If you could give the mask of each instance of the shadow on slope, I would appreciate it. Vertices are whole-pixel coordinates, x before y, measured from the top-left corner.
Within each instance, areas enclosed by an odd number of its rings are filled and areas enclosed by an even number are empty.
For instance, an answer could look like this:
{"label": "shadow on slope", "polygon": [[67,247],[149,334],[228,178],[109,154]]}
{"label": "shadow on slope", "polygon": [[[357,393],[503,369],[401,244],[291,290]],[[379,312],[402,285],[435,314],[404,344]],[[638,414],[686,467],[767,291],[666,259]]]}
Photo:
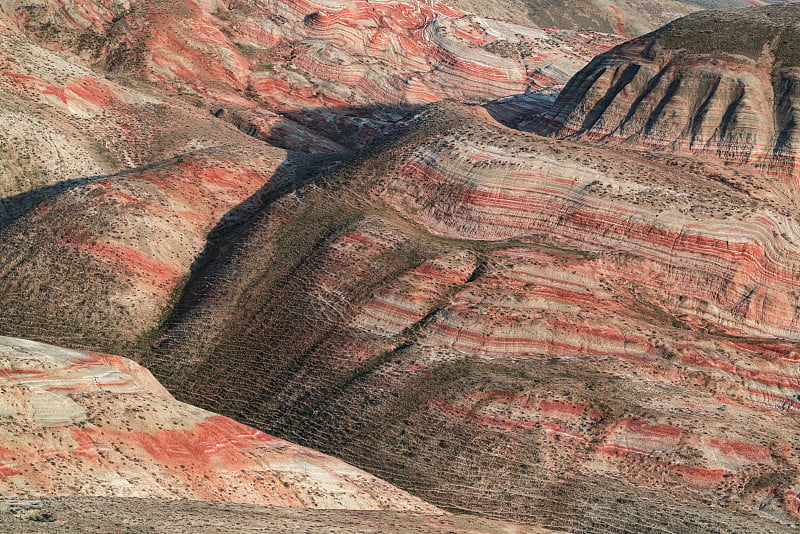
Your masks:
{"label": "shadow on slope", "polygon": [[[333,167],[353,156],[353,152],[325,153],[282,152],[262,142],[263,136],[250,132],[252,136],[237,133],[228,146],[197,150],[108,176],[75,179],[0,201],[7,206],[0,221],[0,263],[3,267],[4,284],[0,288],[0,298],[5,304],[0,312],[0,330],[2,334],[62,345],[135,357],[152,339],[154,330],[168,314],[187,278],[197,277],[209,258],[216,258],[236,243],[240,233],[246,231],[251,217],[284,196],[312,182]],[[297,131],[300,141],[307,130],[296,130],[301,121],[321,120],[319,132],[363,146],[417,109],[406,105],[301,110],[275,124],[279,131]]]}
{"label": "shadow on slope", "polygon": [[230,123],[245,133],[261,140],[273,146],[287,150],[306,153],[332,153],[362,149],[377,137],[383,135],[397,123],[420,110],[424,106],[400,104],[379,104],[366,106],[309,108],[294,110],[279,114],[261,110],[249,110],[221,107],[214,108],[213,115]]}
{"label": "shadow on slope", "polygon": [[107,178],[107,175],[98,175],[71,179],[48,186],[4,198],[0,198],[0,231],[28,213],[39,204],[64,192],[84,184],[97,180]]}

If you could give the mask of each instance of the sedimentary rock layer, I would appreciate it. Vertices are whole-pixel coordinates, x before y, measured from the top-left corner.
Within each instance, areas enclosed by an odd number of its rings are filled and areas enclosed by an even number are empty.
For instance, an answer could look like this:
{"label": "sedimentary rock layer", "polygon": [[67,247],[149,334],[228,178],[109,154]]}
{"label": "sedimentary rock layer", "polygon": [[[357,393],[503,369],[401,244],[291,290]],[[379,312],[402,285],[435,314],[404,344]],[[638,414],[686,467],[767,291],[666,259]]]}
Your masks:
{"label": "sedimentary rock layer", "polygon": [[436,509],[340,461],[278,439],[215,414],[175,401],[146,370],[129,360],[109,355],[74,351],[13,338],[0,338],[0,362],[2,366],[2,424],[0,428],[0,493],[7,498],[82,495],[132,497],[185,498],[309,508],[383,509],[435,513]]}
{"label": "sedimentary rock layer", "polygon": [[438,505],[556,528],[645,530],[656,525],[669,532],[726,531],[738,524],[764,532],[795,521],[798,458],[794,449],[798,393],[793,261],[798,252],[794,227],[785,207],[761,198],[747,175],[676,159],[664,162],[514,132],[493,123],[480,108],[443,106],[413,118],[402,135],[318,185],[275,203],[255,219],[251,227],[193,278],[146,362],[177,396],[210,406],[281,435],[337,454]]}
{"label": "sedimentary rock layer", "polygon": [[130,360],[109,355],[75,351],[13,338],[0,337],[0,414],[0,494],[7,498],[28,498],[76,495],[197,499],[307,508],[381,509],[433,513],[438,510],[373,477],[338,460],[273,437],[212,413],[176,401],[146,370]]}
{"label": "sedimentary rock layer", "polygon": [[553,110],[531,126],[534,130],[559,136],[622,144],[642,149],[668,151],[713,157],[728,163],[754,168],[776,177],[781,193],[797,197],[800,150],[798,140],[800,57],[796,24],[800,17],[800,5],[784,5],[737,10],[698,13],[672,23],[655,32],[631,41],[595,59],[573,78],[559,97]]}
{"label": "sedimentary rock layer", "polygon": [[[50,46],[61,46],[115,75],[147,78],[139,93],[162,95],[124,144],[142,142],[151,160],[127,162],[136,169],[83,181],[13,215],[0,233],[0,331],[108,351],[118,348],[145,361],[174,394],[281,436],[336,454],[438,505],[552,528],[588,531],[782,531],[800,520],[798,464],[798,253],[792,167],[779,158],[793,151],[792,42],[770,48],[776,83],[785,154],[771,147],[750,107],[768,101],[766,79],[734,38],[724,56],[710,57],[702,39],[676,58],[701,58],[721,78],[708,95],[704,120],[694,119],[703,150],[669,139],[692,86],[696,64],[650,76],[633,96],[632,117],[646,125],[641,136],[615,139],[621,145],[665,148],[647,153],[547,139],[502,128],[477,106],[433,105],[420,114],[417,105],[444,97],[483,99],[560,82],[588,49],[607,46],[614,38],[532,30],[463,15],[447,4],[376,3],[222,4],[186,1],[133,3],[43,11],[66,19],[64,34],[49,35],[41,13],[14,10],[19,28]],[[71,461],[71,442],[59,433],[75,415],[81,440],[97,431],[105,441],[139,451],[154,439],[196,443],[210,424],[214,443],[225,442],[228,420],[201,413],[188,429],[171,420],[141,429],[129,421],[89,394],[73,393],[56,412],[38,411],[28,448]],[[646,66],[576,78],[553,109],[543,98],[549,128],[572,136],[570,102],[584,102],[601,116],[591,127],[614,123],[613,102]],[[6,84],[18,100],[63,103],[59,117],[106,112],[88,105],[81,77],[29,76],[16,64]],[[154,451],[158,492],[210,498],[190,491],[221,491],[223,481],[202,481],[183,463]],[[638,41],[602,57],[658,58],[680,48],[688,21],[648,50]],[[315,153],[362,149],[348,160],[331,155],[305,159],[267,148],[238,130],[299,149],[305,140]],[[109,457],[130,470],[127,453],[99,450],[93,437],[75,462]],[[265,475],[230,490],[241,496],[268,494],[278,479]],[[498,108],[508,122],[534,100],[519,99]],[[42,491],[68,491],[47,463],[46,470]],[[10,367],[11,386],[34,387],[31,377]],[[123,91],[111,82],[97,81],[90,94]],[[11,484],[23,452],[12,451],[7,480]],[[149,134],[160,112],[171,128]],[[586,43],[583,49],[567,51],[552,41]],[[114,487],[114,475],[103,476],[91,488]],[[257,445],[280,443],[250,429]],[[735,59],[744,78],[729,84]],[[352,499],[326,486],[326,499]],[[765,87],[753,98],[739,87]],[[659,82],[682,72],[662,93]],[[395,124],[399,128],[376,142],[376,135]],[[542,42],[556,49],[538,56]],[[304,495],[297,485],[285,498]]]}
{"label": "sedimentary rock layer", "polygon": [[[35,8],[8,4],[5,11],[23,31],[43,44],[73,51],[100,68],[122,76],[132,75],[199,100],[216,111],[236,111],[220,118],[235,117],[238,127],[284,148],[300,148],[296,138],[309,138],[305,151],[329,151],[338,143],[355,149],[396,120],[396,110],[388,113],[379,106],[412,106],[448,98],[485,100],[523,92],[530,88],[563,83],[595,54],[620,41],[613,35],[534,29],[467,14],[444,2],[390,1],[333,3],[321,1],[249,3],[228,3],[162,0],[62,7],[56,2],[44,2]],[[306,131],[310,128],[328,138],[322,144]]]}

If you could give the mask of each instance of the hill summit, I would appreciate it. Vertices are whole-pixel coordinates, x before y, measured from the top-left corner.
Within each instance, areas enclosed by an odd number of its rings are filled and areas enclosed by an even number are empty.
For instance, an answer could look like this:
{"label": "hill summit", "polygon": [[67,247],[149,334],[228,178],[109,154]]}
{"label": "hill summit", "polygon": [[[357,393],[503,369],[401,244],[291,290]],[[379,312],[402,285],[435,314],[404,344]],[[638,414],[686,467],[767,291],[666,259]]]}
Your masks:
{"label": "hill summit", "polygon": [[657,149],[712,156],[723,161],[791,178],[785,185],[790,193],[797,189],[800,130],[800,4],[786,4],[745,9],[702,12],[684,17],[656,31],[625,43],[597,57],[569,81],[545,120],[534,127],[541,133],[621,143],[640,149]]}

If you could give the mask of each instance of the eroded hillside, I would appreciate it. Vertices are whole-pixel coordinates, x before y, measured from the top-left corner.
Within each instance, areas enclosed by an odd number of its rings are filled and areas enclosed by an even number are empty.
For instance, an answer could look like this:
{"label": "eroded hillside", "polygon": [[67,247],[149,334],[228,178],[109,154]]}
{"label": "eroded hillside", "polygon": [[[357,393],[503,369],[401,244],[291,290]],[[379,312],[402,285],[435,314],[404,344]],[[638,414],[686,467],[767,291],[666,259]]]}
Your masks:
{"label": "eroded hillside", "polygon": [[778,194],[790,200],[798,197],[798,133],[800,54],[797,26],[800,15],[800,5],[794,4],[740,11],[736,10],[701,13],[676,21],[653,33],[631,41],[595,59],[572,79],[544,120],[529,121],[530,129],[563,137],[582,138],[649,150],[669,151],[715,158],[725,162],[754,168],[773,178]]}
{"label": "eroded hillside", "polygon": [[[449,106],[435,107],[410,121],[405,133],[316,186],[278,201],[257,217],[251,229],[195,275],[146,364],[181,398],[210,406],[281,435],[337,454],[443,507],[557,528],[641,530],[661,525],[675,532],[699,531],[706,520],[719,532],[750,520],[758,531],[794,521],[797,460],[793,444],[798,403],[794,259],[798,253],[792,215],[736,186],[738,173],[674,159],[670,164],[511,131],[493,122],[481,109]],[[710,501],[723,506],[711,515],[704,511]]]}
{"label": "eroded hillside", "polygon": [[436,513],[436,509],[345,463],[273,437],[226,418],[176,401],[144,368],[129,360],[109,355],[75,351],[14,338],[0,337],[0,364],[2,368],[2,420],[0,424],[0,494],[7,498],[31,498],[54,496],[146,497],[168,499],[197,499],[305,508],[376,509]]}
{"label": "eroded hillside", "polygon": [[[695,15],[601,55],[558,91],[589,58],[619,41],[612,35],[527,28],[463,13],[444,2],[87,2],[63,7],[47,1],[4,3],[0,31],[7,68],[0,72],[0,97],[22,111],[10,117],[3,164],[10,171],[0,229],[0,333],[136,357],[177,397],[279,436],[339,456],[372,476],[340,463],[322,475],[332,486],[277,474],[248,448],[294,450],[313,472],[332,459],[163,397],[157,414],[174,413],[178,419],[127,419],[134,395],[115,396],[129,381],[105,383],[113,357],[71,353],[64,377],[47,378],[61,367],[22,353],[23,364],[9,363],[7,378],[20,399],[7,413],[30,426],[9,430],[5,484],[30,484],[30,495],[100,493],[148,487],[159,496],[216,499],[224,490],[249,503],[278,494],[299,506],[381,506],[433,511],[434,506],[551,529],[588,532],[783,532],[800,524],[800,475],[798,471],[800,236],[796,214],[794,5]],[[98,477],[65,482],[60,473],[79,473],[98,459]],[[140,461],[158,474],[131,478]],[[339,467],[361,482],[336,479]],[[549,137],[505,128],[494,119]],[[400,517],[401,528],[427,519]],[[47,397],[45,411],[29,408]],[[48,158],[33,157],[47,144]]]}
{"label": "eroded hillside", "polygon": [[485,100],[567,81],[591,56],[620,42],[614,35],[535,29],[467,14],[444,2],[425,3],[403,0],[340,3],[323,1],[218,2],[140,0],[129,2],[70,4],[63,9],[54,1],[6,3],[5,12],[22,30],[46,46],[70,50],[124,83],[147,81],[205,107],[245,131],[283,148],[317,152],[334,152],[359,147],[416,106],[448,98]]}

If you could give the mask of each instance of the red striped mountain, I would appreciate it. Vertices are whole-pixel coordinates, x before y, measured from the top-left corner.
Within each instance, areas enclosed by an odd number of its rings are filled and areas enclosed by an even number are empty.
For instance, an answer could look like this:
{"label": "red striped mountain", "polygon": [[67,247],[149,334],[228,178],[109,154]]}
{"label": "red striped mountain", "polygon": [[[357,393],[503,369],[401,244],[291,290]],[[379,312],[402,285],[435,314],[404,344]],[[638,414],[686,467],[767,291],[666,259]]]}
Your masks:
{"label": "red striped mountain", "polygon": [[214,409],[296,442],[335,454],[440,506],[558,529],[687,532],[782,531],[784,523],[797,524],[800,456],[796,451],[800,387],[797,377],[800,237],[790,209],[758,198],[746,175],[681,159],[664,162],[634,152],[547,139],[501,127],[479,108],[437,104],[407,123],[402,131],[321,182],[271,204],[239,235],[196,271],[144,362],[177,397]]}
{"label": "red striped mountain", "polygon": [[697,13],[674,22],[652,33],[630,41],[596,58],[570,81],[543,122],[534,120],[531,128],[560,137],[581,138],[653,151],[672,152],[716,159],[726,163],[758,170],[775,178],[768,195],[797,197],[800,173],[800,34],[797,29],[800,18],[800,4]]}
{"label": "red striped mountain", "polygon": [[[409,112],[409,107],[437,98],[494,95],[522,90],[528,85],[566,81],[594,52],[609,47],[617,38],[528,29],[468,16],[456,16],[455,8],[398,2],[335,5],[285,3],[257,8],[253,2],[217,7],[205,3],[158,2],[106,3],[11,2],[0,5],[0,142],[0,299],[0,333],[126,354],[155,327],[215,229],[216,238],[251,215],[262,204],[312,179],[338,159],[324,155],[306,157],[276,149],[252,136],[311,152],[339,152],[365,141]],[[431,83],[425,98],[403,96],[406,84],[385,88],[372,82],[400,79],[385,73],[413,71]],[[339,81],[340,72],[317,57],[325,52],[351,57],[360,75]],[[470,90],[462,67],[488,75],[486,83]],[[312,105],[308,128],[285,115]],[[243,70],[235,76],[222,56],[232,58]],[[519,78],[507,84],[509,71]],[[277,71],[264,65],[274,59]]]}
{"label": "red striped mountain", "polygon": [[176,401],[144,368],[129,360],[109,355],[75,351],[14,338],[0,338],[0,497],[16,499],[67,496],[136,497],[207,500],[305,508],[392,510],[419,513],[441,513],[433,507],[341,461],[273,437],[226,418]]}
{"label": "red striped mountain", "polygon": [[[0,233],[0,332],[108,352],[119,348],[147,365],[175,395],[280,436],[336,455],[436,505],[565,531],[782,532],[800,522],[799,398],[800,237],[789,187],[750,170],[757,160],[735,169],[675,144],[687,157],[541,137],[501,127],[477,107],[437,103],[401,121],[408,108],[445,96],[480,99],[534,86],[549,62],[561,78],[589,48],[569,52],[551,41],[559,36],[596,46],[590,36],[523,30],[473,17],[461,17],[446,4],[186,2],[3,3],[20,28],[57,52],[36,48],[17,31],[6,47],[12,57],[21,46],[48,61],[11,64],[4,78],[6,93],[81,141],[68,165],[54,164],[54,176],[82,163],[103,123],[118,125],[119,116],[147,118],[108,146],[120,151],[141,142],[152,159],[125,163],[133,169],[76,183],[10,218]],[[99,84],[90,94],[158,95],[158,102],[127,101],[80,115],[86,99],[59,67],[82,59],[116,81],[79,70]],[[274,142],[312,143],[317,153],[358,146],[391,124],[399,127],[347,159],[293,154],[266,146],[220,119]],[[55,452],[62,443],[37,426],[20,448]],[[524,43],[533,35],[538,46],[558,49],[531,60]],[[750,66],[721,40],[722,61]],[[558,131],[570,124],[568,111],[549,117]],[[277,118],[294,137],[270,133]],[[16,147],[24,146],[25,127],[17,126]],[[769,17],[752,30],[781,26]],[[772,65],[782,74],[778,40]],[[713,61],[708,49],[687,55]],[[470,72],[485,76],[477,86],[468,79]],[[563,111],[573,86],[557,104]],[[634,149],[653,145],[629,139]]]}
{"label": "red striped mountain", "polygon": [[0,529],[7,533],[59,532],[66,533],[141,531],[154,532],[218,532],[222,523],[228,531],[260,531],[268,523],[271,532],[318,532],[345,529],[349,532],[380,532],[538,533],[542,530],[447,514],[393,486],[339,460],[274,437],[221,416],[175,400],[144,368],[132,361],[112,355],[80,351],[0,336],[0,519]]}
{"label": "red striped mountain", "polygon": [[136,0],[129,2],[88,2],[64,4],[54,0],[39,1],[19,0],[0,6],[22,30],[45,46],[71,51],[121,81],[145,80],[200,103],[244,130],[281,147],[318,152],[332,152],[357,147],[395,121],[414,106],[447,98],[487,100],[566,81],[593,56],[620,42],[612,35],[535,29],[467,14],[444,2],[398,0],[331,2],[324,0],[258,2],[223,2],[187,0]]}

